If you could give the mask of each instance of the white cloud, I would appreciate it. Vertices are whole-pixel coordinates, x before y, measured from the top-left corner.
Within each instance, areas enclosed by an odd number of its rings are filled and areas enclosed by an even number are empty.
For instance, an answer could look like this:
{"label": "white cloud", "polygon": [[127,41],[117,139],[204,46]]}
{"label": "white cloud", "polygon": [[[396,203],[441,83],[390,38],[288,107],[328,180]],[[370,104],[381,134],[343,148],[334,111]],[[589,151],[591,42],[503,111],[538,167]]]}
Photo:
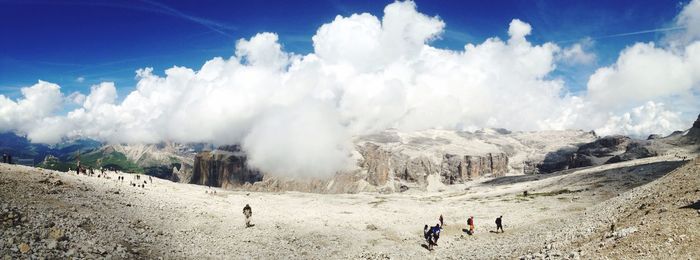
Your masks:
{"label": "white cloud", "polygon": [[648,135],[654,133],[662,133],[667,134],[673,131],[678,130],[677,126],[685,123],[680,118],[679,113],[667,110],[663,103],[655,103],[650,101],[643,105],[635,108],[631,112],[627,112],[619,116],[612,115],[604,125],[596,130],[599,135],[622,134],[634,136],[644,138]]}
{"label": "white cloud", "polygon": [[90,95],[84,98],[83,107],[88,110],[92,110],[105,105],[109,105],[113,104],[117,97],[116,88],[113,82],[104,82],[97,85],[92,86],[91,89]]}
{"label": "white cloud", "polygon": [[265,68],[269,68],[279,70],[285,68],[289,62],[289,55],[283,52],[281,46],[278,42],[278,35],[271,33],[260,33],[248,40],[240,39],[236,45],[236,55],[241,58],[244,58],[252,65]]}
{"label": "white cloud", "polygon": [[686,5],[675,19],[675,26],[685,28],[683,31],[670,34],[665,41],[669,42],[671,47],[675,48],[679,47],[681,48],[695,41],[700,40],[700,0],[693,0]]}
{"label": "white cloud", "polygon": [[384,10],[384,16],[381,21],[376,17],[368,13],[354,14],[349,17],[337,16],[333,22],[321,26],[313,37],[314,51],[323,61],[332,64],[349,65],[352,70],[363,72],[381,69],[385,66],[401,59],[410,60],[419,55],[427,42],[438,36],[444,28],[444,23],[438,17],[429,17],[416,11],[416,3],[409,1],[404,2],[396,2],[387,6]]}
{"label": "white cloud", "polygon": [[262,33],[237,42],[234,56],[229,58],[214,57],[198,69],[175,67],[166,70],[164,75],[156,75],[151,68],[137,70],[137,87],[120,102],[116,101],[116,88],[112,82],[94,85],[88,95],[73,94],[68,97],[82,106],[63,116],[55,116],[54,112],[63,97],[57,85],[43,82],[22,91],[26,97],[15,102],[0,95],[0,129],[27,132],[32,140],[50,142],[65,136],[84,136],[112,142],[130,143],[167,141],[227,144],[240,143],[249,155],[251,165],[270,173],[297,176],[324,176],[349,166],[350,136],[391,128],[414,130],[430,128],[469,129],[484,127],[502,127],[518,130],[562,129],[569,128],[595,129],[608,133],[644,134],[649,131],[662,134],[689,126],[687,118],[694,119],[699,107],[695,93],[700,77],[700,42],[685,46],[682,52],[661,48],[649,43],[636,44],[623,52],[615,64],[599,69],[590,79],[587,92],[578,97],[568,93],[562,80],[550,77],[562,57],[582,64],[592,59],[583,42],[564,49],[553,43],[533,44],[527,38],[534,28],[519,19],[512,20],[508,29],[509,39],[490,38],[479,44],[467,44],[461,52],[430,47],[430,41],[440,36],[445,26],[442,20],[419,13],[414,2],[393,2],[386,7],[382,19],[366,13],[337,18],[320,27],[313,37],[314,52],[303,56],[285,52],[275,33]]}
{"label": "white cloud", "polygon": [[572,45],[567,48],[563,49],[558,58],[564,62],[570,65],[590,65],[594,64],[597,58],[595,54],[591,52],[585,51],[586,45],[585,43],[577,43]]}
{"label": "white cloud", "polygon": [[73,104],[82,105],[85,100],[86,96],[85,95],[81,93],[76,91],[68,95],[65,99],[68,104]]}
{"label": "white cloud", "polygon": [[243,140],[243,148],[247,151],[248,163],[258,168],[264,172],[296,177],[324,177],[341,169],[349,168],[352,164],[348,156],[348,152],[351,148],[350,139],[346,129],[341,125],[334,109],[326,104],[310,101],[291,108],[282,108],[267,113],[254,123],[250,132]]}
{"label": "white cloud", "polygon": [[[654,131],[653,133],[667,134],[673,130],[678,130],[689,126],[700,108],[700,42],[696,30],[700,30],[700,0],[695,0],[685,6],[676,19],[676,24],[687,28],[679,34],[675,32],[666,38],[667,45],[659,46],[654,43],[637,43],[623,50],[615,63],[598,69],[590,78],[587,85],[588,110],[597,114],[590,117],[588,126],[595,127],[606,120],[599,111],[606,111],[611,115],[602,128],[604,133],[626,133],[641,135],[652,133],[643,131]],[[650,113],[645,116],[638,113]]]}
{"label": "white cloud", "polygon": [[[0,131],[14,131],[27,132],[32,129],[40,127],[36,122],[53,114],[63,104],[63,96],[58,85],[40,80],[35,85],[21,89],[22,98],[16,101],[12,100],[0,94]],[[35,140],[38,142],[50,142],[55,140]]]}
{"label": "white cloud", "polygon": [[76,78],[76,82],[81,83],[83,83],[85,80],[85,78],[81,76]]}
{"label": "white cloud", "polygon": [[512,40],[524,40],[525,36],[529,35],[531,33],[532,27],[527,23],[521,21],[521,20],[517,19],[513,19],[510,24],[508,31],[508,33]]}
{"label": "white cloud", "polygon": [[675,53],[669,50],[657,47],[652,43],[637,43],[623,51],[614,65],[598,69],[590,78],[588,85],[588,93],[592,100],[602,106],[614,107],[631,102],[647,101],[672,95],[692,95],[691,88],[696,87],[698,78],[693,64],[700,60],[699,53],[693,52],[699,45],[695,44],[688,47],[691,51],[686,55]]}

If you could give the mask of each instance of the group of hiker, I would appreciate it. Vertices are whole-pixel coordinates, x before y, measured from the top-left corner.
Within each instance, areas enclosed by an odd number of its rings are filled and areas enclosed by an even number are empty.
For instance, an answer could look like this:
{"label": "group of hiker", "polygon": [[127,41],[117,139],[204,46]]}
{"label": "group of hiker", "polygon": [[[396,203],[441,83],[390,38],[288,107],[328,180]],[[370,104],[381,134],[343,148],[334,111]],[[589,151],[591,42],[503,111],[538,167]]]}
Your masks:
{"label": "group of hiker", "polygon": [[[139,174],[134,174],[136,175],[132,175],[134,180],[130,181],[129,185],[135,187],[145,188],[147,186],[145,185],[151,183],[152,185],[153,181],[151,176],[148,176],[148,181],[144,180],[143,179],[143,183],[141,183],[141,175]],[[121,181],[125,180],[123,176],[119,176],[119,180]]]}
{"label": "group of hiker", "polygon": [[[434,226],[430,227],[427,225],[424,226],[423,232],[426,242],[428,250],[433,250],[433,247],[436,246],[440,237],[440,233],[444,225],[444,218],[441,214],[438,219],[439,223]],[[473,235],[475,231],[475,221],[473,216],[470,216],[467,220],[468,229],[462,229],[469,235]],[[495,219],[496,229],[495,233],[504,232],[503,227],[502,216],[500,216]]]}
{"label": "group of hiker", "polygon": [[[129,181],[129,186],[143,188],[145,188],[148,183],[152,184],[153,180],[151,176],[147,176],[149,180],[141,180],[141,174],[133,174],[132,177],[133,179]],[[123,183],[125,179],[125,176],[119,174],[119,173],[116,169],[112,168],[107,169],[101,166],[97,175],[98,178],[112,179],[108,175],[109,171],[112,171],[119,176],[117,176],[117,182]],[[78,161],[75,171],[77,175],[83,174],[89,176],[95,176],[95,171],[91,166],[86,167],[79,162]],[[73,171],[69,168],[68,172]]]}
{"label": "group of hiker", "polygon": [[[426,224],[423,230],[424,238],[426,242],[428,250],[433,250],[433,247],[438,245],[438,241],[440,237],[441,232],[444,226],[444,218],[441,214],[438,219],[439,223],[431,227]],[[254,226],[251,222],[252,213],[252,209],[249,204],[246,204],[243,209],[243,214],[245,218],[245,227],[248,228]],[[475,231],[475,221],[473,216],[470,216],[467,220],[468,229],[463,229],[468,235],[473,235]],[[503,216],[500,216],[495,219],[496,229],[495,233],[504,232],[503,228],[503,224],[502,220]]]}
{"label": "group of hiker", "polygon": [[689,158],[688,156],[680,155],[676,153],[675,155],[674,153],[674,157],[678,159],[680,159],[684,161],[688,160]]}

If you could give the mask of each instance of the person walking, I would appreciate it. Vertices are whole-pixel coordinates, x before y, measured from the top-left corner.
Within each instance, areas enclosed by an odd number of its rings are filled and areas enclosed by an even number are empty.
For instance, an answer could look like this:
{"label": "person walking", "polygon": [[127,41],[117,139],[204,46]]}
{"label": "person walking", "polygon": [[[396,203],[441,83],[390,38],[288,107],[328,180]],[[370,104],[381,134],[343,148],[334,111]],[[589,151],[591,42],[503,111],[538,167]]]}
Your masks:
{"label": "person walking", "polygon": [[471,216],[470,217],[467,222],[467,223],[469,227],[469,233],[467,234],[472,235],[474,234],[474,218],[475,217]]}
{"label": "person walking", "polygon": [[243,213],[245,217],[246,228],[252,226],[250,222],[250,220],[252,216],[252,209],[247,203],[243,209]]}
{"label": "person walking", "polygon": [[442,229],[439,223],[435,226],[428,228],[428,225],[425,225],[424,230],[424,236],[426,240],[427,245],[427,249],[432,251],[434,246],[437,246],[437,243],[439,239],[441,229]]}
{"label": "person walking", "polygon": [[497,227],[496,231],[497,233],[500,229],[501,232],[505,232],[503,231],[502,220],[502,216],[498,216],[500,217],[496,218],[495,222]]}

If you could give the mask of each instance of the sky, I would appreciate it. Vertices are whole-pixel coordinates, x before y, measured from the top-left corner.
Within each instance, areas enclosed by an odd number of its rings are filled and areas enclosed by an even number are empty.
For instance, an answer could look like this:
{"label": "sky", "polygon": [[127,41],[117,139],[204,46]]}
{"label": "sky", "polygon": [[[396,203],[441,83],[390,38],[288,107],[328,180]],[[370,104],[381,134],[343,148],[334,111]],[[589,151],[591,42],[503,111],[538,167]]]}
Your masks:
{"label": "sky", "polygon": [[[92,84],[110,80],[117,83],[121,95],[129,92],[136,83],[134,73],[138,68],[153,67],[156,73],[173,66],[199,67],[210,58],[218,56],[227,57],[233,54],[235,41],[265,31],[277,33],[286,51],[303,54],[313,52],[311,38],[319,26],[332,20],[335,16],[366,12],[380,14],[389,1],[120,1],[12,1],[0,0],[0,35],[7,40],[0,41],[0,94],[15,98],[21,95],[19,88],[33,84],[40,79],[60,84],[66,92],[78,91],[87,92]],[[431,16],[438,15],[446,24],[445,31],[439,40],[432,42],[434,46],[459,50],[467,43],[480,43],[490,36],[507,37],[506,25],[515,17],[534,26],[530,39],[533,43],[554,42],[572,43],[588,37],[604,37],[609,35],[671,27],[673,19],[685,2],[673,1],[438,1],[417,1],[420,11]],[[609,65],[623,48],[634,43],[659,40],[663,33],[651,33],[596,39],[588,50],[597,54],[596,65]],[[557,70],[553,75],[565,78],[573,91],[580,91],[593,70],[592,66],[579,70]]]}
{"label": "sky", "polygon": [[689,128],[700,112],[700,0],[686,1],[332,1],[257,1],[245,3],[226,1],[168,2],[150,1],[0,1],[0,130],[26,135],[32,142],[55,143],[68,138],[91,138],[110,143],[206,142],[217,144],[240,144],[253,167],[272,174],[323,176],[352,166],[352,136],[371,134],[391,128],[406,132],[433,129],[472,131],[484,128],[505,128],[518,131],[579,129],[604,135],[623,134],[640,138]]}

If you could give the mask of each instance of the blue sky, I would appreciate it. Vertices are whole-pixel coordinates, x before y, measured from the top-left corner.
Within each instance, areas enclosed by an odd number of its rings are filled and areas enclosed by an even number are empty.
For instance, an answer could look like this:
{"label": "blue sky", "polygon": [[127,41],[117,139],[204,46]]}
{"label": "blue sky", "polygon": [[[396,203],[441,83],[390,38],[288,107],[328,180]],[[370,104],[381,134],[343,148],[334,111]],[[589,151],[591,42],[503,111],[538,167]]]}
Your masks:
{"label": "blue sky", "polygon": [[[198,68],[206,61],[216,56],[229,57],[233,54],[235,41],[265,31],[278,33],[285,50],[303,54],[313,51],[311,39],[318,27],[333,20],[335,16],[366,12],[381,17],[383,8],[393,1],[122,1],[0,1],[0,87],[0,94],[15,98],[20,96],[19,88],[34,84],[39,79],[59,84],[65,93],[76,91],[87,93],[92,85],[104,81],[115,81],[121,98],[135,86],[134,70],[152,66],[157,74],[174,65]],[[553,42],[565,47],[587,37],[593,38],[594,42],[590,49],[598,58],[594,65],[571,68],[561,67],[552,76],[565,78],[570,91],[576,92],[584,88],[588,76],[598,67],[613,63],[622,49],[636,42],[658,41],[664,33],[650,33],[611,37],[607,36],[653,29],[670,27],[675,16],[686,2],[672,1],[417,1],[418,11],[430,15],[438,15],[447,25],[443,37],[430,45],[459,50],[467,43],[479,43],[490,37],[507,38],[508,23],[515,17],[532,25],[533,31],[528,39],[534,43]]]}

